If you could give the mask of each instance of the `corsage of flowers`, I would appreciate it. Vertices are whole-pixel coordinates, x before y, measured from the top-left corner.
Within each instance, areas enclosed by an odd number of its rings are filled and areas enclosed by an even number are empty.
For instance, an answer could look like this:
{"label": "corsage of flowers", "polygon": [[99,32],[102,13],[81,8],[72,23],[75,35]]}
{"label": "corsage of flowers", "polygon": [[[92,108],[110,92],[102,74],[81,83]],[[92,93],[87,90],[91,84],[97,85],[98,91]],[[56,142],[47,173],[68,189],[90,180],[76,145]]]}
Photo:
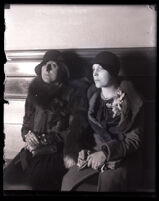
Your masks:
{"label": "corsage of flowers", "polygon": [[113,118],[115,118],[115,117],[120,115],[121,111],[121,107],[123,100],[125,96],[125,93],[120,90],[122,89],[118,88],[116,96],[115,96],[113,101],[112,104]]}

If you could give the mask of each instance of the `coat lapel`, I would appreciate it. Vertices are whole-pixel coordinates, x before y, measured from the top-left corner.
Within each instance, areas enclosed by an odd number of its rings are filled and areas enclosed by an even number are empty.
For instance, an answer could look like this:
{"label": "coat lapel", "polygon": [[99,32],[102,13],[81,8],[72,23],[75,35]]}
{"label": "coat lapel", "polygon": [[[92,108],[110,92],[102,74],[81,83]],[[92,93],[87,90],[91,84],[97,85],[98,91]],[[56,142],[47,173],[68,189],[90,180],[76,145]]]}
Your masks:
{"label": "coat lapel", "polygon": [[[123,92],[126,93],[126,97],[127,97],[123,103],[122,108],[123,108],[121,116],[121,119],[119,123],[119,129],[121,132],[125,132],[129,130],[134,122],[135,119],[141,108],[143,104],[143,102],[141,98],[134,88],[130,81],[125,81],[127,80],[120,82],[120,87]],[[95,115],[95,105],[100,94],[100,90],[97,89],[90,98],[89,100],[89,104],[88,115],[89,120],[101,128],[103,128],[101,124],[96,120]],[[128,109],[130,109],[132,116],[131,114],[131,118],[128,113]]]}
{"label": "coat lapel", "polygon": [[100,92],[98,89],[92,96],[89,101],[89,102],[88,117],[90,121],[91,121],[95,124],[101,128],[103,128],[101,124],[95,119],[94,114],[95,110],[94,112],[95,105],[99,96]]}
{"label": "coat lapel", "polygon": [[[125,92],[127,97],[127,102],[124,106],[124,102],[123,105],[123,111],[121,117],[121,122],[118,124],[123,126],[120,127],[121,132],[122,131],[125,132],[129,130],[134,122],[136,117],[140,110],[143,104],[143,102],[141,98],[134,88],[130,81],[122,81],[120,86],[121,90]],[[131,112],[131,118],[126,118],[127,110],[128,112],[128,106]]]}

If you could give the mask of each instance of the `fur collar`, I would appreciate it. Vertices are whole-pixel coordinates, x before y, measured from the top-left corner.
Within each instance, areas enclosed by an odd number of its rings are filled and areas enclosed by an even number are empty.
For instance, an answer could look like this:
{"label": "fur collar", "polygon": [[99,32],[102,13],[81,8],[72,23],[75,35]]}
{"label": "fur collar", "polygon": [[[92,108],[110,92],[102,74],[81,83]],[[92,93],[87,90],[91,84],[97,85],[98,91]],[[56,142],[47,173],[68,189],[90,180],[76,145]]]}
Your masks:
{"label": "fur collar", "polygon": [[48,84],[43,82],[41,77],[39,76],[38,76],[34,78],[30,85],[28,90],[28,94],[32,97],[33,102],[44,108],[47,108],[54,97],[57,96],[55,97],[59,96],[62,86],[62,84],[57,86],[56,86],[53,84]]}
{"label": "fur collar", "polygon": [[[123,108],[121,116],[121,120],[119,123],[119,129],[123,131],[123,130],[125,131],[129,130],[133,123],[137,115],[143,104],[143,102],[141,98],[134,88],[131,82],[125,80],[120,83],[120,89],[125,93],[126,93],[127,98],[126,99],[123,103]],[[94,117],[94,110],[95,104],[100,93],[100,89],[97,89],[94,84],[93,84],[88,91],[89,106],[88,115],[90,121],[91,121],[100,127],[101,127],[101,125]],[[131,120],[129,114],[128,109],[130,109],[132,115],[131,116]]]}

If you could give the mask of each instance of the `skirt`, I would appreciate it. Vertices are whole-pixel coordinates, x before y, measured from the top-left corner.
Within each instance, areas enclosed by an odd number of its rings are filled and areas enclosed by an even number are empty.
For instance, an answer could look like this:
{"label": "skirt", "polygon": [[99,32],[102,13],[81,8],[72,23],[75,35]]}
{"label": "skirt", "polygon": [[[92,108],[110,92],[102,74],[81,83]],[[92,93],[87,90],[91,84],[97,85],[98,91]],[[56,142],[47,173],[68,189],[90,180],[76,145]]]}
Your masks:
{"label": "skirt", "polygon": [[33,157],[32,156],[27,150],[22,149],[17,155],[4,170],[3,175],[4,186],[11,185],[24,185],[29,186],[32,190],[53,191],[59,191],[61,187],[61,184],[63,176],[66,172],[63,161],[62,153],[58,153],[56,152],[54,153],[40,154]]}

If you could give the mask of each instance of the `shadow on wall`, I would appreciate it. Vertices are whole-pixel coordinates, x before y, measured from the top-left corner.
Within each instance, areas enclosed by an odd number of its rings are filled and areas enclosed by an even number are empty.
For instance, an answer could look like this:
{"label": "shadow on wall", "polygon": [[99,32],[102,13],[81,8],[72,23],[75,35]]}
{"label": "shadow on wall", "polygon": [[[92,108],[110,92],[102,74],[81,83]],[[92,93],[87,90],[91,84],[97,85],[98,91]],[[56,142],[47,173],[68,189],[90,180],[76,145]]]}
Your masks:
{"label": "shadow on wall", "polygon": [[[148,52],[144,53],[140,51],[136,51],[132,52],[133,51],[125,53],[124,54],[123,52],[121,58],[120,56],[121,66],[121,79],[127,79],[131,80],[134,85],[134,86],[139,93],[147,100],[154,100],[155,98],[155,89],[156,85],[155,75],[156,67],[155,58],[152,62],[153,55],[149,56],[146,55],[150,53]],[[79,79],[83,77],[87,77],[91,83],[93,82],[93,78],[92,74],[91,63],[92,58],[87,58],[82,57],[72,50],[67,50],[63,52],[64,59],[70,71],[70,80]]]}
{"label": "shadow on wall", "polygon": [[123,73],[127,78],[131,80],[134,85],[134,86],[139,93],[146,99],[153,100],[155,99],[155,81],[156,83],[155,76],[156,66],[155,61],[150,60],[150,57],[147,57],[147,55],[141,52],[140,52],[134,51],[136,52],[133,52],[125,54],[124,55],[121,59],[121,66]]}
{"label": "shadow on wall", "polygon": [[[143,52],[135,50],[137,51],[131,52],[123,52],[121,58],[120,57],[121,65],[121,72],[122,70],[121,78],[123,79],[127,79],[131,80],[135,87],[138,92],[147,100],[154,100],[155,98],[155,86],[156,82],[155,78],[156,64],[155,57],[153,62],[152,58],[155,56],[153,55],[150,56],[151,52]],[[64,58],[68,67],[70,71],[70,77],[73,81],[73,79],[78,79],[83,77],[87,77],[91,83],[93,81],[91,65],[91,58],[86,57],[86,58],[80,56],[72,50],[67,50],[63,52],[63,54]]]}
{"label": "shadow on wall", "polygon": [[79,55],[74,52],[70,50],[66,51],[64,51],[63,54],[64,59],[66,64],[68,67],[70,71],[70,79],[78,79],[84,77],[88,77],[90,73],[88,67],[88,63],[85,59],[80,57]]}
{"label": "shadow on wall", "polygon": [[136,89],[141,95],[143,97],[144,103],[144,133],[143,152],[144,156],[143,157],[143,188],[150,189],[155,189],[155,144],[156,140],[155,129],[155,100],[156,88],[155,90],[156,84],[156,61],[154,56],[154,60],[153,61],[153,56],[148,58],[149,57],[145,54],[135,51],[137,52],[133,52],[125,54],[124,55],[121,59],[121,66],[123,73],[123,79],[126,75],[127,79],[131,80],[133,84]]}

